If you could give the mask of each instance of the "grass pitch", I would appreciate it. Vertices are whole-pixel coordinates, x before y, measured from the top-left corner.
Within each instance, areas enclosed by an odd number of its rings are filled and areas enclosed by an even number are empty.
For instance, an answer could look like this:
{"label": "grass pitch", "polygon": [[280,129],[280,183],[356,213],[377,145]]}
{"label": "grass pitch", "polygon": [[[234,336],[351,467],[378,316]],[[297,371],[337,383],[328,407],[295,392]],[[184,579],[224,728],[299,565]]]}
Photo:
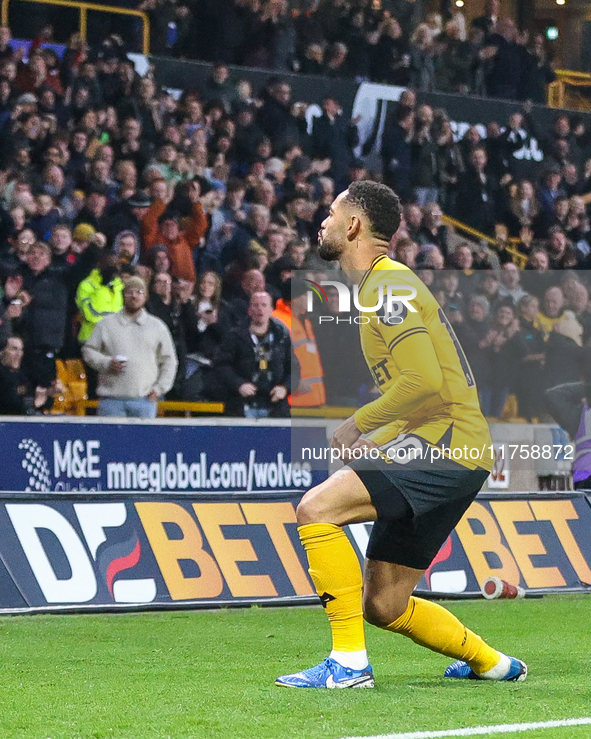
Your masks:
{"label": "grass pitch", "polygon": [[[133,614],[5,617],[0,619],[0,739],[322,739],[585,717],[591,715],[591,597],[565,596],[537,600],[452,602],[446,604],[456,615],[495,646],[528,662],[530,675],[524,684],[504,684],[442,679],[442,673],[450,660],[418,647],[405,638],[368,627],[368,645],[376,677],[375,690],[296,690],[273,686],[275,676],[313,666],[329,653],[329,633],[322,608],[220,610],[212,612],[166,612]],[[591,726],[531,731],[517,735],[529,739],[590,739]]]}

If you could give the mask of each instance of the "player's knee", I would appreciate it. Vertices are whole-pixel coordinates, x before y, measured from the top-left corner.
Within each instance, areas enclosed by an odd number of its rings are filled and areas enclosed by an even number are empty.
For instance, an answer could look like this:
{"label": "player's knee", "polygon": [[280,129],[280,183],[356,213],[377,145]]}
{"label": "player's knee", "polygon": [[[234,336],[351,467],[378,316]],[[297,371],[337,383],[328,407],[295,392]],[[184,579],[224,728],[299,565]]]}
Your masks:
{"label": "player's knee", "polygon": [[312,489],[308,494],[304,496],[297,507],[296,512],[297,523],[301,525],[313,523],[320,523],[324,522],[323,516],[325,515],[325,511],[319,496],[314,495]]}
{"label": "player's knee", "polygon": [[363,615],[365,620],[369,623],[380,628],[384,628],[390,625],[403,615],[406,610],[406,605],[394,598],[377,595],[375,596],[365,596],[363,603]]}

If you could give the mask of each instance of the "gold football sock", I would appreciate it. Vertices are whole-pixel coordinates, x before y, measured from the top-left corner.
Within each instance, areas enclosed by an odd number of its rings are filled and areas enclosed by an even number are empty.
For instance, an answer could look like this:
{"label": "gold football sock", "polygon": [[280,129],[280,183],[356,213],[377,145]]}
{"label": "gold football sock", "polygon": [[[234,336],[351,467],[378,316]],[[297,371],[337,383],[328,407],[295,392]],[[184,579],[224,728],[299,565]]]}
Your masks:
{"label": "gold football sock", "polygon": [[331,627],[334,651],[343,652],[357,652],[365,649],[364,627],[362,611],[362,574],[357,556],[345,533],[342,528],[333,524],[314,523],[302,525],[298,528],[300,539],[308,557],[310,575],[327,614]]}
{"label": "gold football sock", "polygon": [[503,655],[485,643],[483,639],[468,629],[450,612],[436,603],[411,596],[407,610],[403,615],[385,628],[390,631],[403,634],[418,644],[446,656],[466,661],[478,675],[487,672],[497,665]]}

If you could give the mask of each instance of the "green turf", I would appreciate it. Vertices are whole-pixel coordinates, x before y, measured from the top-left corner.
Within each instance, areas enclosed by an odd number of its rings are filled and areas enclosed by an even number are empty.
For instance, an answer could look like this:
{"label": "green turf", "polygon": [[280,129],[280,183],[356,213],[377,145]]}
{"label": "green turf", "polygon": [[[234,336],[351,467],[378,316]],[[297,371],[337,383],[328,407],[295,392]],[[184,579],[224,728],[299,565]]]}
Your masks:
{"label": "green turf", "polygon": [[[463,621],[503,651],[526,659],[531,675],[524,684],[496,684],[442,679],[448,660],[393,634],[368,627],[368,644],[377,681],[375,690],[323,691],[279,688],[273,685],[274,676],[312,666],[327,654],[330,638],[321,608],[224,610],[211,612],[164,612],[143,614],[5,617],[0,619],[0,739],[336,739],[340,737],[591,716],[591,597],[560,597],[520,601],[446,603]],[[591,726],[508,735],[539,739],[590,739]]]}

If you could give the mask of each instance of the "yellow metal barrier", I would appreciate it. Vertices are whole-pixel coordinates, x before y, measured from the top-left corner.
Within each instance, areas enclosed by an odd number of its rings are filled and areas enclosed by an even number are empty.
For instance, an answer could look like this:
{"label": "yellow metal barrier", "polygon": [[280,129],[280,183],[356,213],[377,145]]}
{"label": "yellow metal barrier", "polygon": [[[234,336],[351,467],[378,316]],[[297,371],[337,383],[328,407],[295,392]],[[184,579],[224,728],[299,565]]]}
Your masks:
{"label": "yellow metal barrier", "polygon": [[[499,251],[499,243],[493,238],[484,234],[469,226],[447,215],[443,215],[442,220],[444,223],[455,228],[455,229],[486,243],[490,245],[494,250]],[[527,256],[517,250],[514,246],[520,241],[514,238],[510,238],[507,245],[503,245],[504,250],[511,255],[513,261],[520,269],[524,268],[527,261]]]}
{"label": "yellow metal barrier", "polygon": [[[218,402],[200,402],[178,401],[160,401],[158,404],[158,417],[165,416],[171,414],[181,414],[188,417],[193,413],[212,415],[224,413],[225,407],[224,403]],[[78,401],[75,415],[86,415],[87,409],[96,409],[99,401],[83,399]]]}
{"label": "yellow metal barrier", "polygon": [[591,99],[581,94],[577,88],[591,88],[591,74],[583,72],[579,72],[568,70],[556,70],[557,79],[548,86],[547,101],[549,107],[556,108],[571,108],[585,110],[591,110]]}
{"label": "yellow metal barrier", "polygon": [[[138,17],[142,20],[143,24],[142,49],[143,54],[148,55],[150,51],[150,23],[148,15],[144,12],[108,5],[103,5],[75,0],[17,0],[20,2],[34,2],[56,6],[77,8],[80,12],[80,35],[84,41],[87,37],[87,15],[89,10]],[[3,25],[8,25],[9,15],[9,7],[11,0],[2,0],[1,11],[1,19]]]}
{"label": "yellow metal barrier", "polygon": [[291,407],[291,417],[319,418],[328,419],[342,419],[347,418],[354,414],[357,408],[349,407],[323,405],[325,406],[313,407]]}

